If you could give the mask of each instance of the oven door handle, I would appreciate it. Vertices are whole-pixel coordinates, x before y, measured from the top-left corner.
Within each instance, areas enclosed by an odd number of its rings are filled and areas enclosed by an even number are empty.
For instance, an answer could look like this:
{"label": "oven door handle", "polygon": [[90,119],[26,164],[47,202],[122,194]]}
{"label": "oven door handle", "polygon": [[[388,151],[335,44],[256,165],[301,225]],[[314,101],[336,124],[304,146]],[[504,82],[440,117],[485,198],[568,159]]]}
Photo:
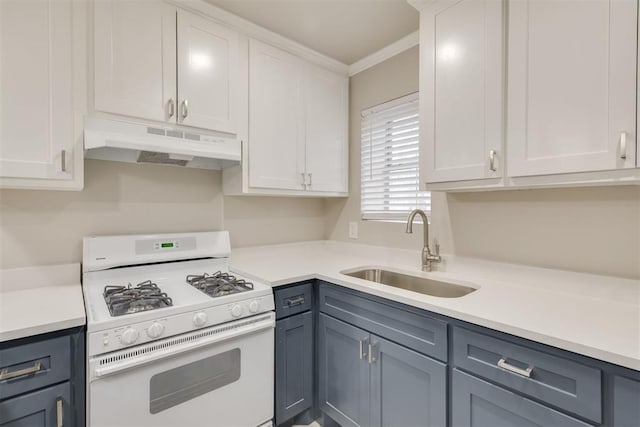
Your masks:
{"label": "oven door handle", "polygon": [[90,361],[91,366],[96,363],[97,367],[91,369],[91,381],[95,380],[175,355],[215,344],[224,341],[275,327],[275,313],[269,313],[267,317],[242,326],[248,319],[233,322],[239,326],[234,327],[233,324],[225,324],[210,328],[220,330],[198,339],[199,334],[206,333],[206,330],[198,330],[188,334],[176,336],[137,347],[126,349],[96,358]]}

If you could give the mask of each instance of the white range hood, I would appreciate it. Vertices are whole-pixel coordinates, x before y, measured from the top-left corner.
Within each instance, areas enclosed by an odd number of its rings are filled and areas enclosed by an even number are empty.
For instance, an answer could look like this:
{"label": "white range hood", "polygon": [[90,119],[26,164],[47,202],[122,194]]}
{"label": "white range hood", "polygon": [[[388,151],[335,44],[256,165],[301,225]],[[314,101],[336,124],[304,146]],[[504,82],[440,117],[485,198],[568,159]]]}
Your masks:
{"label": "white range hood", "polygon": [[235,138],[216,136],[166,127],[147,125],[88,116],[85,120],[84,138],[85,158],[120,161],[135,163],[146,163],[165,164],[204,169],[219,169],[239,164],[241,157],[241,141]]}

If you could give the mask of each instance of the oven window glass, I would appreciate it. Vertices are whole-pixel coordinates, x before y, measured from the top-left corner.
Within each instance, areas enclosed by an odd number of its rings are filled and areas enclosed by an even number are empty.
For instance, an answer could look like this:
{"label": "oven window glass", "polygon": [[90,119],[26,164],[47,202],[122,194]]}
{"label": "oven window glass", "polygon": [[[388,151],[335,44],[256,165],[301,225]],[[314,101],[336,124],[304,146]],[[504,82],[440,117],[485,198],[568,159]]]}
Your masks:
{"label": "oven window glass", "polygon": [[152,376],[150,380],[150,413],[155,414],[209,392],[225,386],[238,380],[241,374],[241,350],[237,348],[232,350],[175,368]]}

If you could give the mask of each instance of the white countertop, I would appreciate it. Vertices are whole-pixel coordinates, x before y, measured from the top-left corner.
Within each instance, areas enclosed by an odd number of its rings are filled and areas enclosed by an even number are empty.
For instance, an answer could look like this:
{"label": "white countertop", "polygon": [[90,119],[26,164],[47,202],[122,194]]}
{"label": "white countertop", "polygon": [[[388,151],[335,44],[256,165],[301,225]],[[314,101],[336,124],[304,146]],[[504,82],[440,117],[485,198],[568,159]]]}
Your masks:
{"label": "white countertop", "polygon": [[80,267],[79,263],[58,265],[0,270],[0,342],[31,336],[78,326],[85,324],[85,316],[84,303],[80,281]]}
{"label": "white countertop", "polygon": [[[332,241],[320,241],[233,249],[231,257],[231,269],[239,274],[277,286],[316,278],[416,307],[518,336],[640,371],[640,280],[636,280],[456,257],[445,256],[442,264],[436,266],[437,271],[426,273],[420,272],[420,252]],[[460,298],[438,298],[351,277],[339,272],[362,266],[383,266],[417,275],[479,287],[477,291]]]}

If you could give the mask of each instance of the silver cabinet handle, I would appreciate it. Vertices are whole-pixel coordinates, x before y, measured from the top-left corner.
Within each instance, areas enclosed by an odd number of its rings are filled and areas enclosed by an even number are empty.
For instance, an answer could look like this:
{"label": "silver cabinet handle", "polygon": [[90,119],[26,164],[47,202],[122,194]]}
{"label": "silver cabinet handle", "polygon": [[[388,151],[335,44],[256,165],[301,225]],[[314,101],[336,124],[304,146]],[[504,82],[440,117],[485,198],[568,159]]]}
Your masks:
{"label": "silver cabinet handle", "polygon": [[169,110],[168,114],[168,118],[172,118],[174,116],[175,112],[175,103],[173,99],[171,97],[168,101],[168,106]]}
{"label": "silver cabinet handle", "polygon": [[41,362],[37,362],[31,367],[27,368],[10,372],[8,368],[3,369],[0,372],[0,380],[6,380],[35,373],[41,370]]}
{"label": "silver cabinet handle", "polygon": [[497,366],[508,371],[530,378],[533,370],[533,367],[528,367],[525,369],[519,368],[508,363],[507,363],[505,358],[501,358],[497,363]]}
{"label": "silver cabinet handle", "polygon": [[365,339],[359,340],[359,356],[361,360],[363,360],[367,357],[367,353],[365,350],[365,346],[367,345],[368,341],[368,340],[366,337]]}
{"label": "silver cabinet handle", "polygon": [[57,427],[63,427],[63,402],[62,398],[58,398],[56,402]]}
{"label": "silver cabinet handle", "polygon": [[496,150],[490,150],[489,155],[489,166],[490,170],[495,172],[497,169],[495,163],[496,156],[497,154]]}
{"label": "silver cabinet handle", "polygon": [[66,150],[62,150],[61,153],[61,170],[62,172],[66,172],[67,171],[66,164]]}
{"label": "silver cabinet handle", "polygon": [[627,159],[627,153],[626,155],[627,149],[627,145],[626,141],[627,137],[627,132],[623,131],[622,131],[620,135],[619,150],[620,148],[620,158],[624,160],[625,159]]}
{"label": "silver cabinet handle", "polygon": [[287,306],[292,307],[290,306],[295,306],[303,304],[305,302],[305,298],[304,295],[299,295],[299,296],[288,298],[286,301]]}
{"label": "silver cabinet handle", "polygon": [[308,185],[310,188],[312,185],[312,174],[310,173],[308,173],[309,182]]}
{"label": "silver cabinet handle", "polygon": [[188,115],[189,112],[188,107],[188,99],[187,101],[186,99],[182,101],[182,120],[186,119]]}
{"label": "silver cabinet handle", "polygon": [[378,345],[379,344],[374,342],[373,344],[369,344],[369,364],[371,365],[375,363],[376,363],[376,357],[375,353],[376,349],[376,345]]}

